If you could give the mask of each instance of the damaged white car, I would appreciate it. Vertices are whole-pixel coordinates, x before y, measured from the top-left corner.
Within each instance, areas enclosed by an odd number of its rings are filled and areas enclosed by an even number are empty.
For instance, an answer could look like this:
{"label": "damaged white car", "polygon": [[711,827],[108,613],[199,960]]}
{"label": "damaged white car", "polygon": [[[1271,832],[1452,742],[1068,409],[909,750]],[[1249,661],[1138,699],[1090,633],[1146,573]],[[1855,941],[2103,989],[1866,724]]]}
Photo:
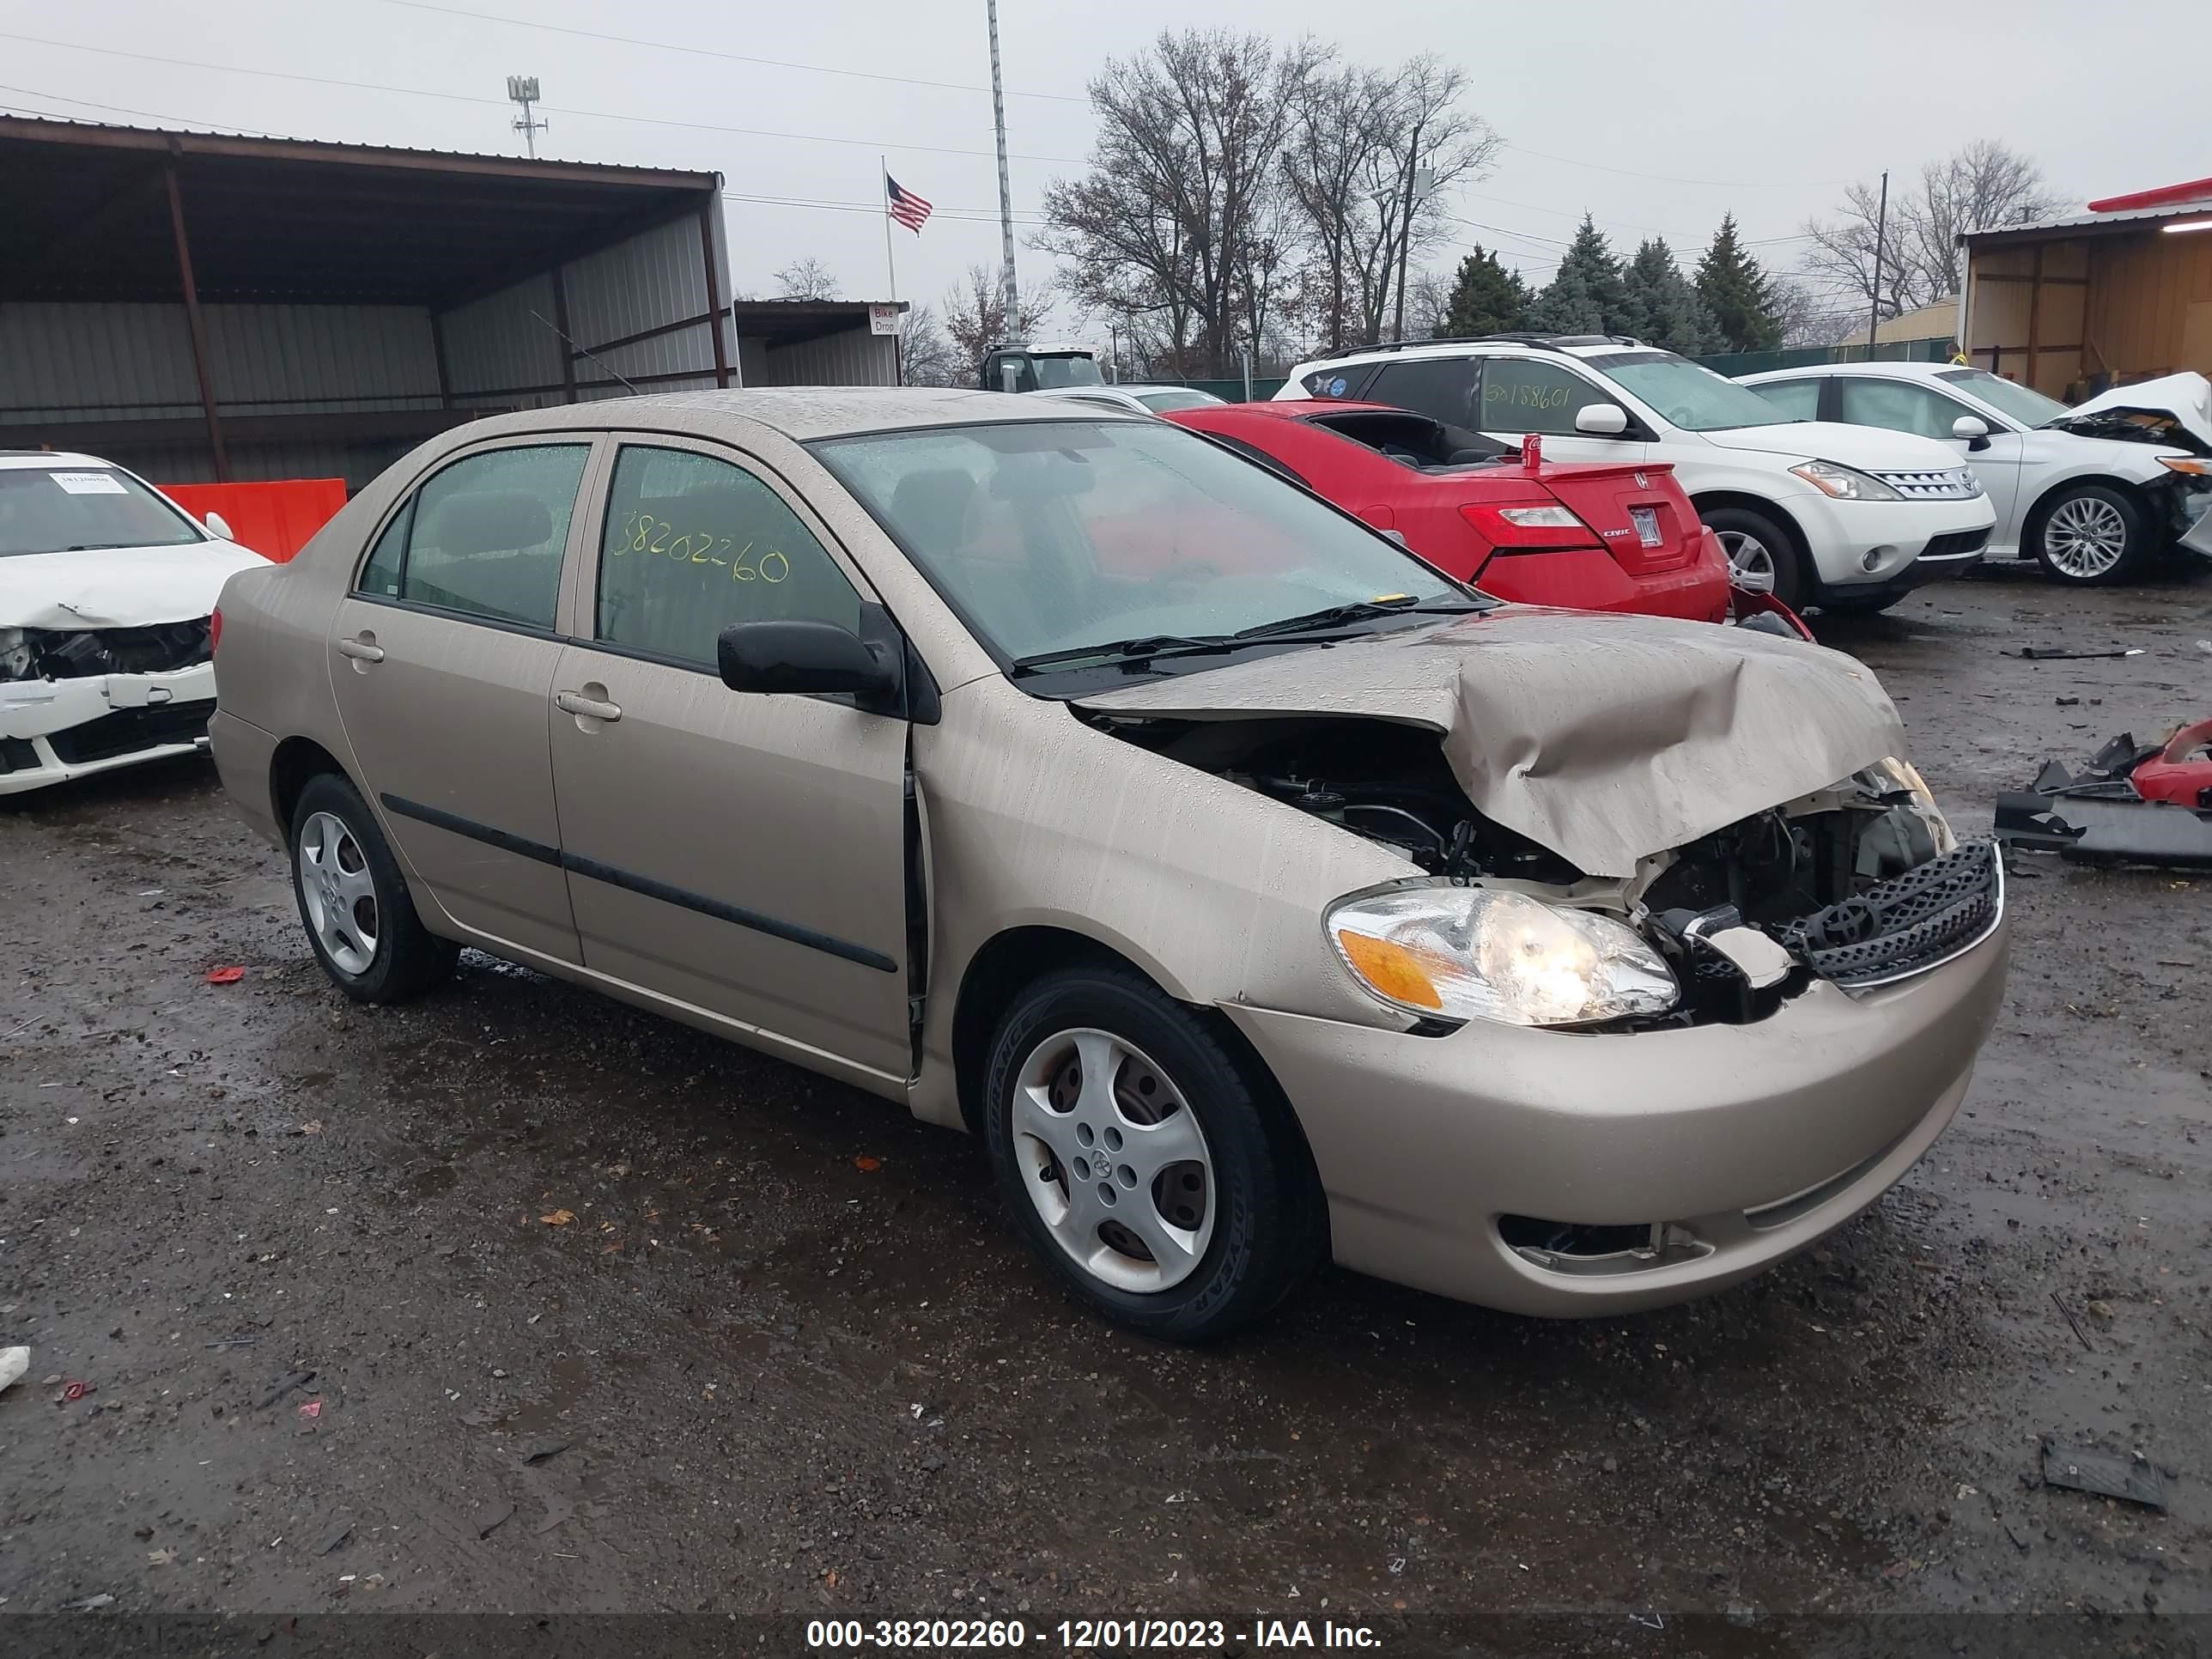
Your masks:
{"label": "damaged white car", "polygon": [[216,706],[210,621],[222,584],[232,574],[267,562],[228,538],[219,518],[205,529],[137,476],[89,455],[0,451],[0,794],[15,793],[84,775],[205,747],[207,722]]}

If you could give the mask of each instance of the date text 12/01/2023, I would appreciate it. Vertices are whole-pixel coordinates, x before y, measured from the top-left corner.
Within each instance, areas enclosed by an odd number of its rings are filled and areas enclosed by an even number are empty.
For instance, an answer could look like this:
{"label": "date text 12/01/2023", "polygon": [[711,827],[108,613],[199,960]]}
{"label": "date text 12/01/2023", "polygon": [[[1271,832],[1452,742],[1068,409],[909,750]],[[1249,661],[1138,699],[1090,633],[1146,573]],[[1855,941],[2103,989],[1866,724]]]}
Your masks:
{"label": "date text 12/01/2023", "polygon": [[1365,1626],[1328,1620],[1261,1619],[1245,1623],[1216,1620],[1136,1619],[1064,1620],[1032,1630],[1021,1620],[945,1619],[915,1620],[812,1620],[805,1630],[808,1648],[833,1650],[890,1649],[927,1651],[1018,1650],[1030,1644],[1066,1651],[1202,1651],[1224,1648],[1379,1650],[1383,1645],[1378,1633]]}

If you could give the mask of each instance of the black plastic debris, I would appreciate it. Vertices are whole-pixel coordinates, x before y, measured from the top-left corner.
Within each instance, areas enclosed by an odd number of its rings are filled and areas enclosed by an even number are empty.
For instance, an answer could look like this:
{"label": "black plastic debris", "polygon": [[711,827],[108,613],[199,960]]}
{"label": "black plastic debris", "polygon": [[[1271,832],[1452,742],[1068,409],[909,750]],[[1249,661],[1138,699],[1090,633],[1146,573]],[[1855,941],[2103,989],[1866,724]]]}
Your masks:
{"label": "black plastic debris", "polygon": [[2145,647],[2133,647],[2098,650],[2079,650],[2063,647],[2031,646],[2023,647],[2015,654],[2023,659],[2035,660],[2066,660],[2118,659],[2144,654]]}
{"label": "black plastic debris", "polygon": [[2163,1512],[2166,1506],[2163,1479],[2159,1470],[2145,1459],[2062,1446],[2048,1437],[2043,1442],[2043,1474],[2045,1485],[2124,1500]]}
{"label": "black plastic debris", "polygon": [[318,1373],[312,1368],[293,1371],[276,1382],[257,1404],[257,1409],[265,1409],[273,1405],[288,1393],[313,1381]]}
{"label": "black plastic debris", "polygon": [[2130,779],[2137,767],[2166,753],[2162,744],[2142,744],[2128,732],[2108,740],[2077,774],[2057,760],[2045,760],[2028,793],[2001,794],[1996,801],[1994,834],[2001,843],[2019,849],[2056,852],[2070,862],[2097,864],[2140,863],[2184,868],[2212,868],[2212,811],[2141,797]]}

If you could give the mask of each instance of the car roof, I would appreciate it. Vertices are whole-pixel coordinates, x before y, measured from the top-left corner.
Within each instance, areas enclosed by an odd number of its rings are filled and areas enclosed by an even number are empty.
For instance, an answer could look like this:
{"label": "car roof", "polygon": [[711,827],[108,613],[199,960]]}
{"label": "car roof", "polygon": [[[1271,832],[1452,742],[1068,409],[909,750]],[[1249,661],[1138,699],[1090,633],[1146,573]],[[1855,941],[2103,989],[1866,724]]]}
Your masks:
{"label": "car roof", "polygon": [[709,436],[732,421],[750,422],[797,442],[857,434],[1022,421],[1097,420],[1108,412],[1060,398],[956,388],[799,386],[663,393],[520,411],[469,423],[459,431],[473,439],[517,431],[574,427],[597,429],[643,423],[661,430],[693,431]]}
{"label": "car roof", "polygon": [[1266,400],[1208,405],[1173,413],[1217,416],[1231,411],[1261,416],[1279,420],[1307,421],[1343,413],[1376,413],[1430,420],[1434,423],[1434,418],[1399,406],[1366,400],[1300,398]]}
{"label": "car roof", "polygon": [[1800,377],[1814,374],[1871,375],[1889,378],[1933,380],[1965,369],[1966,366],[1948,362],[1877,361],[1873,362],[1852,362],[1804,365],[1761,372],[1738,377],[1747,383],[1789,377]]}
{"label": "car roof", "polygon": [[63,467],[112,467],[113,463],[82,453],[29,450],[0,450],[0,468]]}
{"label": "car roof", "polygon": [[1338,364],[1357,364],[1406,360],[1443,360],[1510,354],[1555,355],[1584,358],[1632,350],[1663,352],[1668,349],[1625,337],[1577,336],[1503,336],[1472,339],[1380,344],[1334,353],[1297,366],[1304,372],[1312,372]]}

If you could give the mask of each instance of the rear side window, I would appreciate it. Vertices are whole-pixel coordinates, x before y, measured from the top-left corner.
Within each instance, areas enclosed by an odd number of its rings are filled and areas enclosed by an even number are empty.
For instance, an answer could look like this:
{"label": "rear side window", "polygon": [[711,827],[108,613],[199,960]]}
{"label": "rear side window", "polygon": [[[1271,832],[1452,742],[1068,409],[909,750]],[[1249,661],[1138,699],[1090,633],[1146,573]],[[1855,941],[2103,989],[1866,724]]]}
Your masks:
{"label": "rear side window", "polygon": [[1487,430],[1516,433],[1571,434],[1577,413],[1587,405],[1614,403],[1613,397],[1578,374],[1553,362],[1508,357],[1487,359],[1484,368],[1481,418],[1474,423]]}
{"label": "rear side window", "polygon": [[1817,418],[1822,381],[1821,376],[1809,379],[1755,385],[1750,388],[1779,410],[1790,419],[1811,421]]}
{"label": "rear side window", "polygon": [[858,632],[862,599],[835,561],[782,498],[764,480],[731,463],[692,451],[625,445],[618,456],[608,502],[599,573],[595,637],[605,642],[690,665],[714,667],[718,635],[729,624],[759,620],[821,620]]}
{"label": "rear side window", "polygon": [[1320,399],[1342,399],[1357,395],[1361,382],[1370,371],[1367,365],[1356,365],[1348,367],[1327,366],[1309,374],[1302,379],[1301,385],[1309,397]]}
{"label": "rear side window", "polygon": [[1474,393],[1481,364],[1473,359],[1431,359],[1392,362],[1383,368],[1366,393],[1368,400],[1389,404],[1421,413],[1449,426],[1479,427],[1486,423],[1475,418]]}
{"label": "rear side window", "polygon": [[487,452],[456,462],[430,478],[381,536],[363,571],[358,590],[498,622],[549,630],[554,626],[563,556],[589,447],[586,444],[519,447]]}
{"label": "rear side window", "polygon": [[1954,422],[1971,410],[1949,398],[1911,383],[1870,377],[1842,376],[1838,377],[1839,418],[1846,423],[1867,425],[1936,438],[1951,438]]}

